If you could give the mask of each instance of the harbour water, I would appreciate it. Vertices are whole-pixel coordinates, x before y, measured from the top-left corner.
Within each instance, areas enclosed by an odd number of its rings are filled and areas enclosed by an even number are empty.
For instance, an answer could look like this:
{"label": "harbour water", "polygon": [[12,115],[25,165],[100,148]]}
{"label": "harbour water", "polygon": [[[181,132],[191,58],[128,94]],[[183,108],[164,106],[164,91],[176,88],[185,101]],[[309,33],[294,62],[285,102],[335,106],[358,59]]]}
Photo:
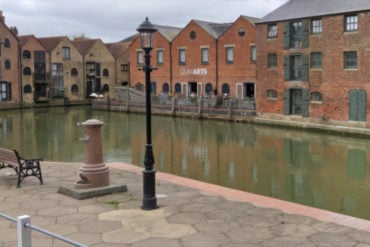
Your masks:
{"label": "harbour water", "polygon": [[[152,127],[155,161],[155,166],[157,170],[228,187],[328,210],[370,220],[370,164],[370,141],[366,139],[347,137],[254,125],[250,124],[157,116],[153,116]],[[145,136],[145,115],[93,110],[89,107],[62,107],[1,111],[0,116],[0,146],[11,149],[16,149],[27,158],[43,158],[51,161],[84,162],[84,143],[80,140],[85,134],[81,122],[94,118],[104,121],[102,131],[104,162],[120,161],[142,166],[144,154]]]}

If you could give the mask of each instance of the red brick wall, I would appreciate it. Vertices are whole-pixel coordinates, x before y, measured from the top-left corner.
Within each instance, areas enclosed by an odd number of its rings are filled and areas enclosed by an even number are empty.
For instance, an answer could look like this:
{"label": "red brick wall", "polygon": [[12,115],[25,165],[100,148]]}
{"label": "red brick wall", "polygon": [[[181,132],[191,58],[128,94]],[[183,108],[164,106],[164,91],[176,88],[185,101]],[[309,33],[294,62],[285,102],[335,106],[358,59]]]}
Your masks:
{"label": "red brick wall", "polygon": [[[10,42],[10,47],[8,48],[4,47],[4,43],[0,45],[1,51],[0,61],[1,61],[2,78],[0,78],[1,81],[6,81],[11,83],[11,88],[12,96],[11,101],[0,101],[0,104],[18,104],[20,100],[19,97],[19,89],[20,91],[19,84],[20,80],[19,75],[19,62],[18,51],[19,43],[18,39],[14,36],[4,23],[0,21],[0,38],[3,42],[7,38]],[[7,60],[10,61],[11,66],[10,69],[5,69],[5,63]]]}
{"label": "red brick wall", "polygon": [[[368,48],[368,40],[370,40],[370,34],[368,31],[370,27],[370,12],[358,14],[358,31],[344,33],[344,15],[322,17],[323,29],[322,35],[309,35],[309,47],[305,49],[288,50],[284,50],[283,46],[283,42],[284,23],[278,23],[278,37],[274,39],[267,39],[267,24],[261,24],[257,25],[257,79],[258,83],[257,92],[257,111],[281,114],[283,113],[283,92],[285,88],[299,87],[308,89],[310,93],[317,91],[322,93],[323,97],[322,103],[320,104],[310,102],[309,107],[309,116],[317,118],[329,118],[335,120],[348,120],[349,112],[349,91],[352,89],[364,89],[369,95],[370,89],[369,79],[370,77],[370,65],[368,59],[370,52]],[[317,51],[322,52],[322,69],[309,69],[309,82],[288,82],[284,81],[284,55],[293,54],[297,52],[310,55],[309,54]],[[357,56],[358,68],[352,70],[344,69],[343,53],[346,51],[357,51]],[[277,69],[267,69],[267,55],[270,53],[277,53],[278,57],[278,64]],[[268,89],[273,89],[278,92],[278,96],[277,100],[267,100],[266,93]],[[370,119],[368,111],[366,120]],[[367,107],[369,110],[370,105],[368,100]]]}
{"label": "red brick wall", "polygon": [[[156,82],[157,94],[159,94],[162,90],[163,84],[167,82],[170,86],[170,43],[163,35],[158,32],[156,32],[154,36],[154,47],[150,54],[151,56],[151,65],[156,68],[158,68],[151,73],[151,81]],[[130,46],[129,50],[130,72],[130,83],[133,88],[138,82],[145,86],[145,74],[142,70],[138,70],[143,67],[137,64],[137,50],[141,50],[140,37],[137,37]],[[157,50],[159,49],[163,50],[163,64],[158,65],[157,60]],[[145,62],[144,57],[142,62]]]}
{"label": "red brick wall", "polygon": [[[214,89],[216,85],[216,40],[195,22],[191,21],[177,36],[173,41],[172,47],[173,63],[172,61],[173,71],[173,83],[184,83],[193,82],[202,83],[202,90],[201,94],[204,94],[205,90],[205,86],[207,83],[211,83]],[[180,65],[179,63],[179,48],[186,48],[186,65]],[[201,47],[208,47],[208,64],[202,64],[201,59]],[[196,39],[190,39],[190,34],[193,30],[196,34]],[[194,69],[202,69],[203,73],[194,73]],[[206,69],[206,74],[204,73]]]}
{"label": "red brick wall", "polygon": [[[219,49],[219,64],[218,68],[219,78],[219,86],[218,91],[221,92],[222,84],[227,83],[230,85],[230,97],[236,97],[236,83],[242,83],[249,82],[256,83],[256,69],[255,62],[251,62],[251,45],[255,45],[256,33],[255,26],[243,17],[239,17],[227,31],[220,37],[218,45]],[[230,64],[226,64],[226,47],[224,47],[230,45],[234,46],[234,63]],[[245,30],[245,35],[241,37],[238,32],[241,27]]]}

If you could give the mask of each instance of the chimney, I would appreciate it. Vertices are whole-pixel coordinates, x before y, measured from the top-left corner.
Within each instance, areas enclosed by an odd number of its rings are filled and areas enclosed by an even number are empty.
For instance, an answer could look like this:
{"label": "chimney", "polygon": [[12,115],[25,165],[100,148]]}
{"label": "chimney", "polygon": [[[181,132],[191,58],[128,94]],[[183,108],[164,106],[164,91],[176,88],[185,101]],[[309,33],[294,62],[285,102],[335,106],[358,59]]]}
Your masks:
{"label": "chimney", "polygon": [[0,11],[0,21],[4,23],[5,23],[5,17],[3,15],[3,11]]}
{"label": "chimney", "polygon": [[14,27],[10,27],[10,31],[17,37],[18,37],[18,31],[17,27],[13,26]]}

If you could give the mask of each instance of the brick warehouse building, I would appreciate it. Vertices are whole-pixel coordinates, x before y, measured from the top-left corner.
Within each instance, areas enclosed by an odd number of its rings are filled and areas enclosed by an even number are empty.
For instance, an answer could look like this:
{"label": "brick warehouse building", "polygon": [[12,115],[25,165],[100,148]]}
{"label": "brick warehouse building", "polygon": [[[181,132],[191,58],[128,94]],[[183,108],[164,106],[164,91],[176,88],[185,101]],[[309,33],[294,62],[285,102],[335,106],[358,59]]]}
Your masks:
{"label": "brick warehouse building", "polygon": [[299,0],[291,0],[266,16],[257,25],[257,79],[258,83],[256,100],[258,113],[266,113],[302,116],[306,117],[347,121],[365,121],[370,119],[367,111],[370,107],[367,96],[370,91],[370,64],[368,58],[370,54],[369,44],[370,36],[370,1],[364,0],[355,1],[337,0],[326,1],[316,0],[305,1]]}
{"label": "brick warehouse building", "polygon": [[[256,18],[241,16],[233,23],[213,23],[197,20],[191,20],[183,29],[165,26],[155,26],[159,30],[155,34],[151,62],[153,66],[158,68],[151,75],[153,93],[157,95],[161,92],[186,97],[192,93],[199,96],[211,95],[215,90],[242,99],[249,97],[254,97],[255,83],[255,56],[256,52],[255,41],[255,24]],[[130,78],[131,86],[141,90],[145,82],[144,73],[138,70],[142,65],[143,59],[143,52],[140,47],[140,41],[138,36],[130,46]]]}
{"label": "brick warehouse building", "polygon": [[0,106],[12,104],[19,104],[22,96],[20,92],[21,82],[19,72],[19,40],[17,36],[18,34],[17,28],[13,27],[8,27],[5,23],[5,18],[0,10]]}
{"label": "brick warehouse building", "polygon": [[[151,65],[156,68],[159,68],[151,73],[152,87],[152,94],[158,94],[162,91],[165,93],[171,93],[172,84],[171,72],[172,50],[171,48],[173,39],[182,29],[175,27],[155,25],[157,31],[154,35],[154,47],[151,53]],[[144,52],[141,47],[140,36],[137,35],[130,45],[129,48],[130,74],[130,86],[140,90],[144,90],[145,80],[145,73],[140,70],[144,64]]]}

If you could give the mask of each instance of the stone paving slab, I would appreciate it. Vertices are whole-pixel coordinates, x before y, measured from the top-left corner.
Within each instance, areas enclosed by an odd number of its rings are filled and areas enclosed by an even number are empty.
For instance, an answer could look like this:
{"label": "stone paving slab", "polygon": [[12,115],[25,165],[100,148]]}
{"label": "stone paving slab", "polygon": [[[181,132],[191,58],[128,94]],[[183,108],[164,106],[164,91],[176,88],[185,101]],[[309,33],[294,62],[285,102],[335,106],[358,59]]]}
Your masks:
{"label": "stone paving slab", "polygon": [[[44,162],[42,166],[45,183],[41,185],[31,177],[24,180],[21,188],[16,188],[16,176],[8,174],[0,169],[0,213],[15,217],[26,214],[31,216],[31,223],[50,231],[92,247],[134,247],[149,246],[153,247],[224,246],[232,247],[279,246],[370,246],[370,232],[347,226],[329,222],[305,215],[287,213],[283,210],[269,207],[261,207],[258,203],[235,200],[237,193],[228,191],[228,196],[223,196],[208,186],[197,187],[195,181],[159,177],[156,182],[158,209],[149,211],[141,210],[142,191],[142,178],[140,173],[119,164],[111,166],[111,183],[125,183],[128,191],[115,193],[79,200],[57,192],[60,186],[71,186],[78,179],[78,171],[81,164]],[[17,225],[0,217],[0,247],[17,247]],[[33,246],[42,247],[46,246],[61,247],[70,245],[37,232],[33,232]],[[348,222],[357,222],[352,219]]]}

